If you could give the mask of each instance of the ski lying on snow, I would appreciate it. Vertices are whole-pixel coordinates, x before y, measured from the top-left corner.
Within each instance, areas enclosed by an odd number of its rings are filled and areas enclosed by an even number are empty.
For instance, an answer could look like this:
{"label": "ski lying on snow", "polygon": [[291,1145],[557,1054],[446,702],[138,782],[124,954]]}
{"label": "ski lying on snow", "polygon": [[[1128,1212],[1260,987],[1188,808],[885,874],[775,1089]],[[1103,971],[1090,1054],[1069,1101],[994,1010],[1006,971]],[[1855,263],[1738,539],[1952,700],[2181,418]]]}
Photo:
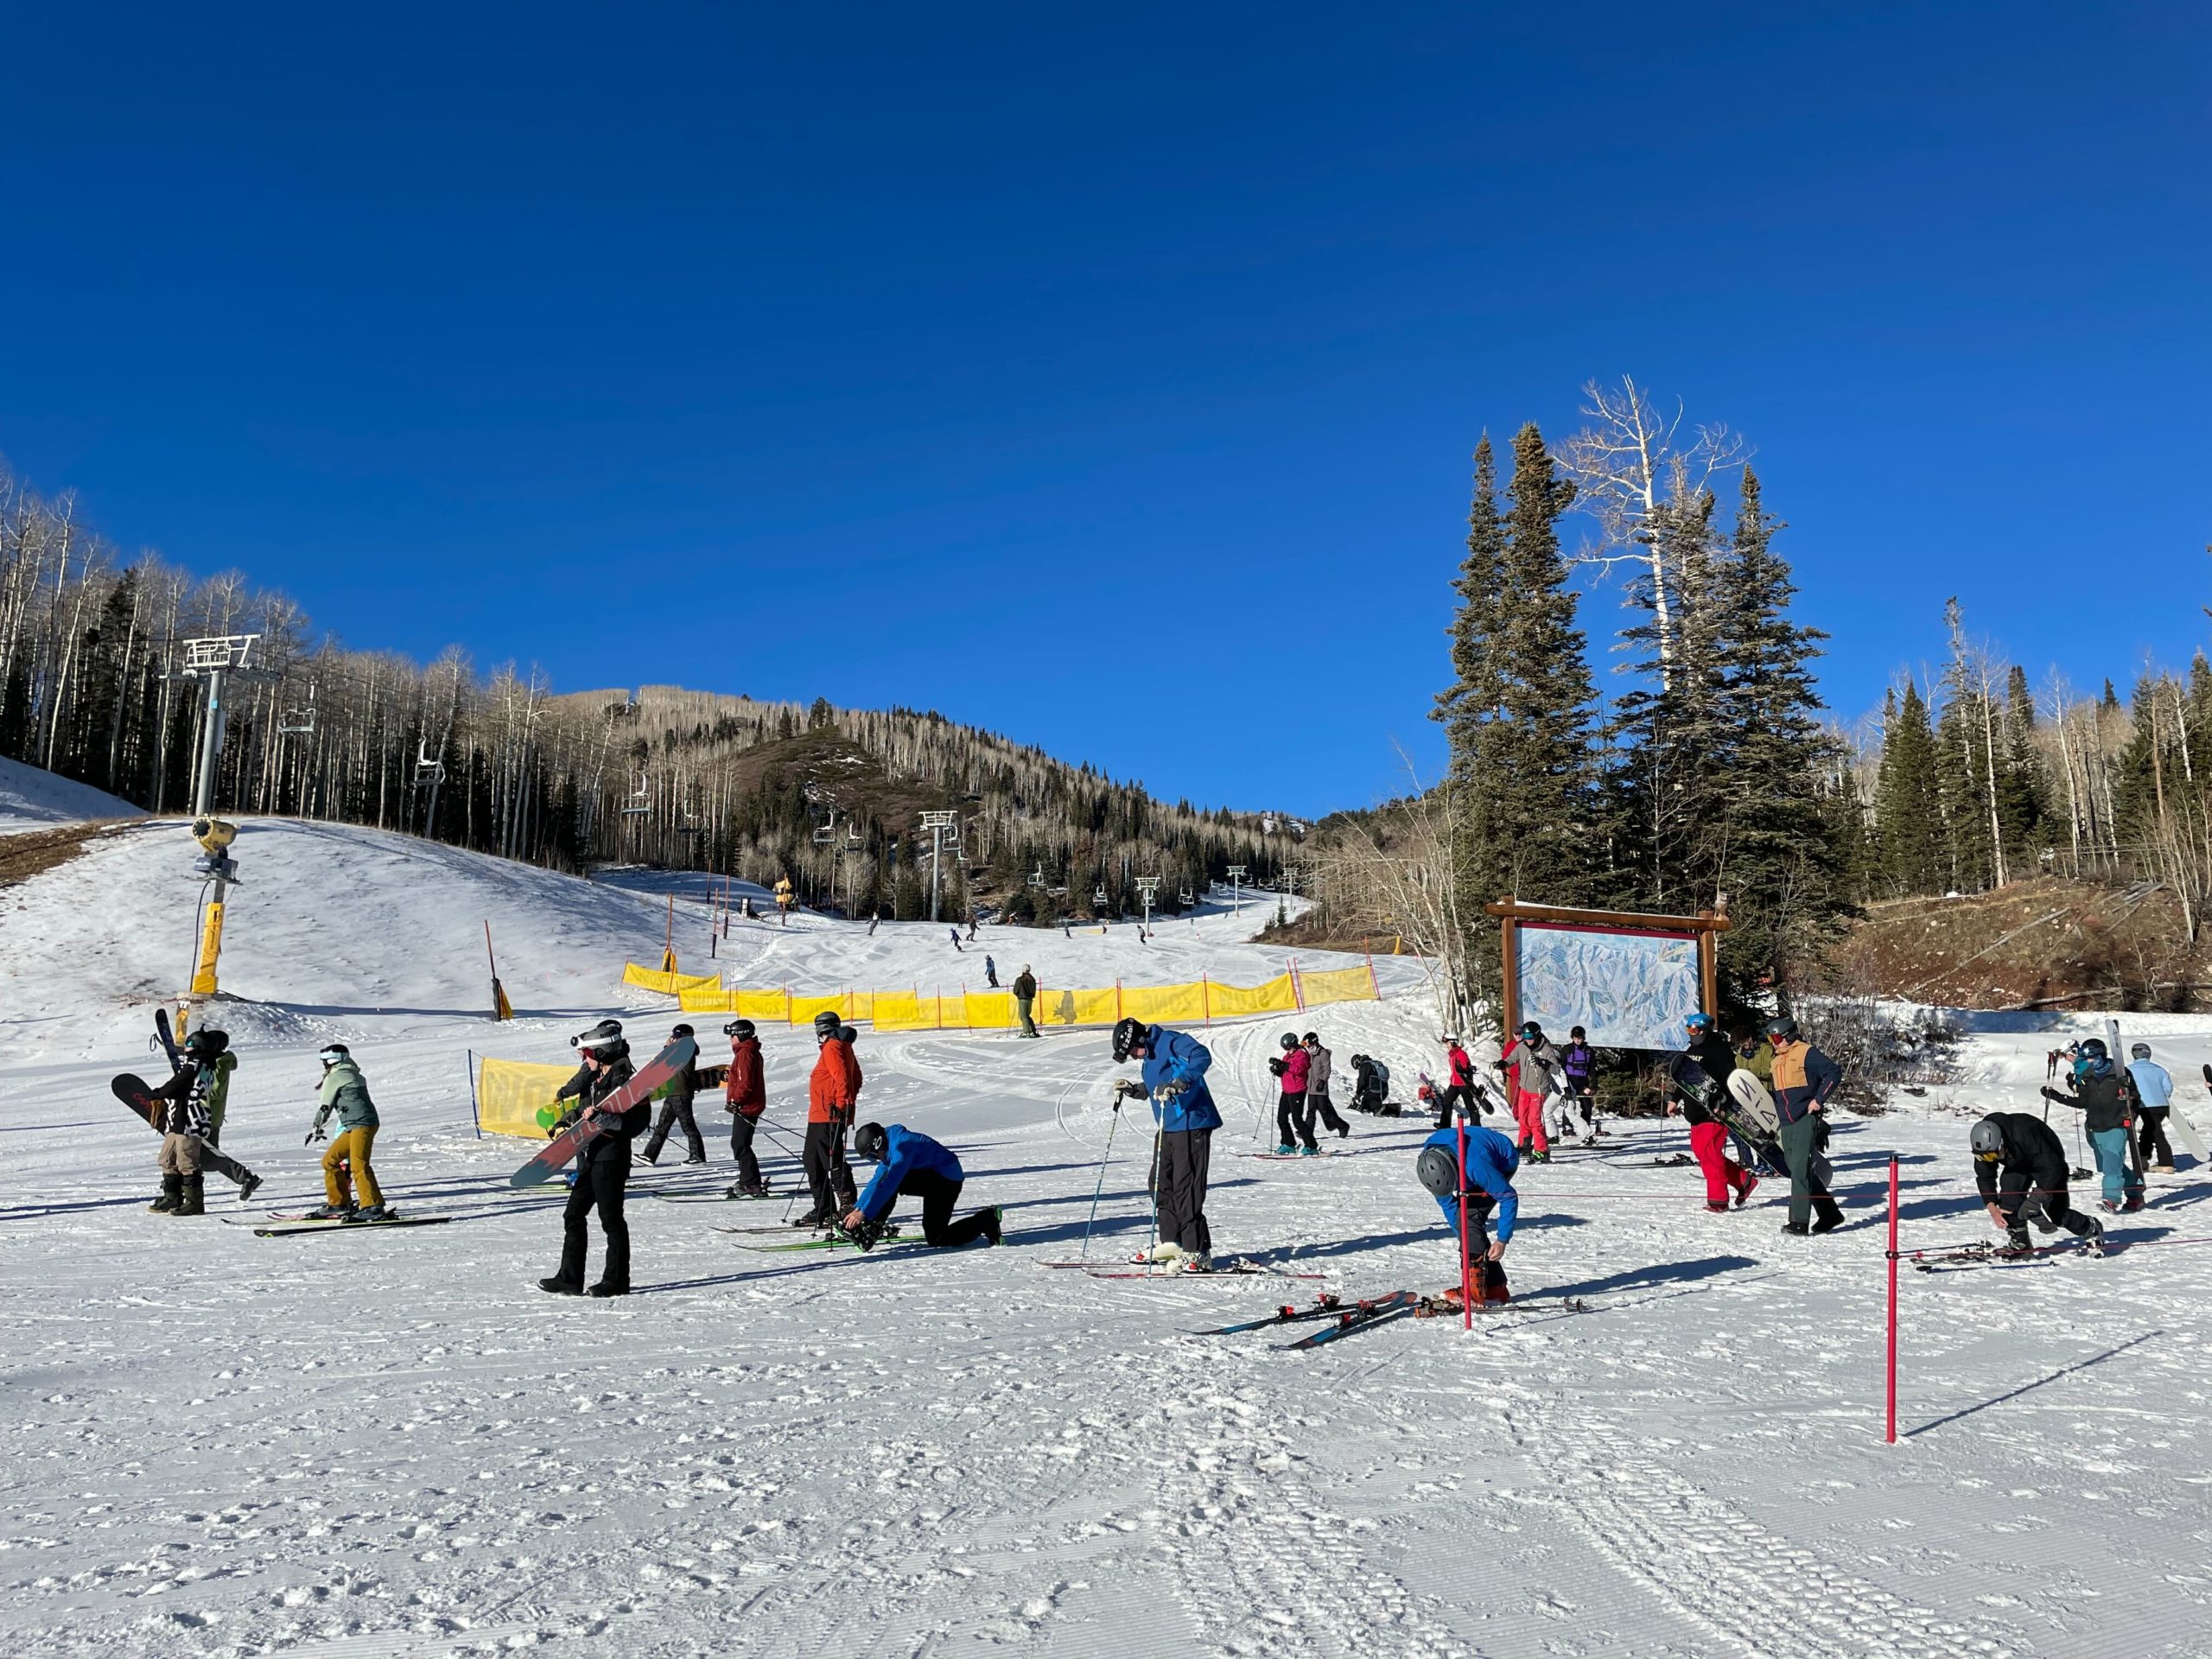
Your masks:
{"label": "ski lying on snow", "polygon": [[1187,1332],[1192,1335],[1210,1336],[1237,1334],[1281,1325],[1335,1316],[1343,1305],[1339,1297],[1332,1293],[1321,1296],[1312,1305],[1303,1306],[1289,1304],[1280,1306],[1274,1313],[1265,1318]]}
{"label": "ski lying on snow", "polygon": [[1050,1268],[1082,1270],[1091,1277],[1198,1281],[1267,1276],[1316,1281],[1329,1277],[1326,1274],[1295,1272],[1241,1260],[1202,1272],[1187,1272],[1173,1262],[1145,1265],[1132,1263],[1120,1266],[1106,1262],[1061,1261],[1043,1262],[1039,1265]]}
{"label": "ski lying on snow", "polygon": [[2125,1240],[2107,1237],[2093,1248],[2088,1243],[2075,1239],[2062,1244],[2036,1246],[2018,1254],[2000,1254],[2001,1245],[1975,1244],[1958,1248],[1897,1252],[1897,1256],[1923,1272],[1948,1271],[1984,1266],[1996,1267],[2036,1265],[2055,1258],[2085,1257],[2098,1259],[2119,1254],[2128,1247]]}
{"label": "ski lying on snow", "polygon": [[797,1192],[776,1192],[761,1194],[732,1194],[718,1190],[688,1189],[681,1191],[655,1191],[647,1195],[670,1202],[696,1204],[736,1202],[740,1203],[775,1201],[789,1202]]}
{"label": "ski lying on snow", "polygon": [[[773,1245],[741,1244],[738,1248],[764,1253],[779,1253],[837,1249],[860,1249],[857,1242],[848,1236],[838,1236],[804,1240]],[[892,1231],[880,1237],[874,1248],[879,1249],[920,1242]]]}
{"label": "ski lying on snow", "polygon": [[1357,1155],[1353,1151],[1340,1149],[1331,1149],[1310,1154],[1286,1154],[1269,1152],[1249,1152],[1242,1155],[1261,1160],[1274,1161],[1297,1161]]}
{"label": "ski lying on snow", "polygon": [[270,1237],[330,1233],[360,1233],[382,1229],[438,1224],[454,1219],[450,1215],[437,1215],[423,1217],[398,1217],[383,1220],[358,1221],[350,1223],[318,1221],[258,1226],[254,1229],[257,1236]]}
{"label": "ski lying on snow", "polygon": [[1401,1290],[1337,1311],[1335,1323],[1289,1344],[1281,1345],[1281,1351],[1305,1351],[1319,1347],[1346,1336],[1413,1313],[1424,1299],[1413,1290]]}

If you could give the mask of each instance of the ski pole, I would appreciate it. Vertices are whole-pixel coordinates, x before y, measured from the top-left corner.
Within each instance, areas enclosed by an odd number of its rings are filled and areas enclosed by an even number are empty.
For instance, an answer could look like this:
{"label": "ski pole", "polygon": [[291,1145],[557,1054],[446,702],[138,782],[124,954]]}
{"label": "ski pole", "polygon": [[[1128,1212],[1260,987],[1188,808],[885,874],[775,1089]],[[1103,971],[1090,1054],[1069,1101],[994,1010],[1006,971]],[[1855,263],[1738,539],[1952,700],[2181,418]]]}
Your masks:
{"label": "ski pole", "polygon": [[1118,1127],[1120,1109],[1118,1103],[1113,1113],[1113,1122],[1109,1126],[1109,1136],[1102,1160],[1092,1204],[1087,1222],[1080,1258],[1088,1261],[1088,1249],[1103,1189],[1103,1178],[1109,1160],[1115,1133]]}

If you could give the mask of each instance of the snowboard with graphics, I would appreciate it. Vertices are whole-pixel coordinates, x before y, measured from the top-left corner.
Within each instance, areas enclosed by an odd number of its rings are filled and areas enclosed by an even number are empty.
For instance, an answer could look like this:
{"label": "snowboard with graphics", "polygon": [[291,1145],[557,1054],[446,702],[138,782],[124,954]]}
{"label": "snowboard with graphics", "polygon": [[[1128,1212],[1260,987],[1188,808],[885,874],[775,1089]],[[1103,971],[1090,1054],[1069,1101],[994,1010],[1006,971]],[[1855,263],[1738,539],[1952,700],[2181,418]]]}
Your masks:
{"label": "snowboard with graphics", "polygon": [[545,1148],[510,1175],[510,1185],[519,1189],[550,1181],[591,1142],[601,1136],[604,1120],[618,1117],[650,1097],[696,1058],[696,1044],[691,1038],[674,1038],[650,1061],[637,1070],[624,1086],[550,1141]]}

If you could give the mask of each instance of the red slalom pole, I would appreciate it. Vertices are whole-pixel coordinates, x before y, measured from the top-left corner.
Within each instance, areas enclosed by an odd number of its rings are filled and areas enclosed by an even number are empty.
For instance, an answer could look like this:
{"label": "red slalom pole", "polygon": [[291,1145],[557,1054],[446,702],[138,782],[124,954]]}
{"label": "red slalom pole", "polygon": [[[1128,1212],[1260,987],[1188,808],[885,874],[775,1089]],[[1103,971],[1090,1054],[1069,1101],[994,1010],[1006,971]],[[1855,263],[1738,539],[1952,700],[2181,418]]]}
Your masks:
{"label": "red slalom pole", "polygon": [[1457,1144],[1459,1195],[1458,1203],[1462,1262],[1463,1330],[1471,1331],[1471,1310],[1472,1270],[1468,1254],[1467,1199],[1465,1173],[1465,1109],[1463,1102],[1458,1111]]}
{"label": "red slalom pole", "polygon": [[1886,1423],[1885,1443],[1894,1445],[1897,1439],[1898,1233],[1899,1224],[1899,1162],[1894,1152],[1889,1160],[1888,1270],[1886,1380]]}

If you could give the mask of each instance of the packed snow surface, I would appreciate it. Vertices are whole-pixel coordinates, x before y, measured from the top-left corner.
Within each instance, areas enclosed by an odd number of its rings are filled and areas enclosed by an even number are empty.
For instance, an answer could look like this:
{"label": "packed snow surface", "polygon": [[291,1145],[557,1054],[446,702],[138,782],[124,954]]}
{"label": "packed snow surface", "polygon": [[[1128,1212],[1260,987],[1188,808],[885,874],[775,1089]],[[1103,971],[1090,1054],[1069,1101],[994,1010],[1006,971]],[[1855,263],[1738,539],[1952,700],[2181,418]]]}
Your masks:
{"label": "packed snow surface", "polygon": [[[1382,1055],[1407,1096],[1438,1035],[1417,963],[1377,959],[1386,999],[1205,1032],[1224,1109],[1209,1210],[1219,1250],[1322,1279],[1108,1280],[1046,1265],[1089,1255],[1108,1263],[1148,1240],[1147,1119],[1107,1110],[1113,1066],[1104,1034],[861,1036],[865,1117],[924,1128],[960,1154],[973,1204],[1007,1206],[1008,1242],[997,1250],[761,1253],[783,1205],[663,1202],[732,1177],[717,1100],[702,1098],[710,1166],[638,1166],[629,1206],[639,1294],[610,1302],[549,1298],[563,1192],[506,1187],[531,1142],[476,1137],[465,1079],[468,1052],[563,1063],[569,1032],[614,1012],[648,1049],[674,1015],[616,982],[624,959],[658,960],[671,879],[638,871],[588,883],[359,829],[252,821],[241,836],[218,1019],[242,1052],[224,1146],[269,1179],[250,1211],[214,1177],[204,1219],[149,1216],[156,1140],[107,1093],[113,1072],[149,1071],[149,1013],[188,969],[198,886],[181,825],[144,823],[0,896],[0,1145],[7,1147],[6,1442],[0,1602],[10,1651],[46,1655],[945,1655],[993,1643],[1062,1655],[2172,1656],[2212,1654],[2211,1179],[2186,1156],[2109,1256],[1903,1276],[1903,1441],[1882,1444],[1883,1185],[1888,1154],[1902,1158],[1907,1246],[1986,1237],[1962,1151],[1968,1122],[1991,1107],[2034,1108],[2048,1049],[2098,1020],[1986,1017],[1969,1035],[1960,1082],[1839,1123],[1834,1148],[1852,1225],[1826,1240],[1783,1239],[1775,1182],[1743,1212],[1708,1216],[1678,1128],[1643,1119],[1522,1175],[1522,1229],[1506,1259],[1521,1312],[1387,1324],[1311,1353],[1279,1351],[1296,1332],[1192,1334],[1327,1289],[1356,1297],[1448,1282],[1452,1250],[1412,1167],[1420,1121],[1354,1116],[1344,1156],[1273,1162],[1264,1058],[1289,1025],[1324,1033],[1349,1096],[1353,1052]],[[815,989],[982,982],[982,953],[1058,984],[1265,978],[1287,956],[1249,941],[1273,899],[1135,937],[987,929],[963,954],[927,925],[737,924],[715,958],[734,982]],[[384,1113],[375,1159],[392,1202],[446,1226],[264,1239],[229,1220],[316,1201],[313,1052],[334,1037],[353,1046]],[[791,1185],[810,1039],[769,1027],[771,1178]],[[2127,1017],[2178,1077],[2201,1124],[2212,1020]],[[687,971],[705,967],[707,912],[683,883],[675,942]],[[484,919],[520,1019],[488,1023]]]}
{"label": "packed snow surface", "polygon": [[0,834],[52,827],[79,821],[142,817],[141,810],[119,798],[48,772],[0,756]]}

